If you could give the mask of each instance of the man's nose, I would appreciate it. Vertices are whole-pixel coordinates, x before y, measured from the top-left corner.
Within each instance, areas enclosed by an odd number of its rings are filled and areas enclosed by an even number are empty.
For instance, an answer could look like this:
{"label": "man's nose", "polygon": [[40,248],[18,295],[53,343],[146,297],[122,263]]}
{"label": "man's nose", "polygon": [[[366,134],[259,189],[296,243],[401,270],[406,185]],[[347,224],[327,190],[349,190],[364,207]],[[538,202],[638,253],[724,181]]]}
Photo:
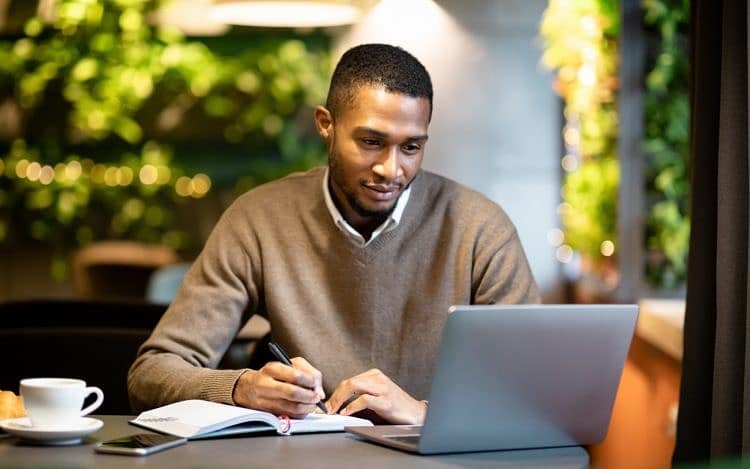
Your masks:
{"label": "man's nose", "polygon": [[399,149],[396,145],[383,152],[380,159],[375,164],[371,170],[386,180],[394,180],[402,175],[402,169],[400,163]]}

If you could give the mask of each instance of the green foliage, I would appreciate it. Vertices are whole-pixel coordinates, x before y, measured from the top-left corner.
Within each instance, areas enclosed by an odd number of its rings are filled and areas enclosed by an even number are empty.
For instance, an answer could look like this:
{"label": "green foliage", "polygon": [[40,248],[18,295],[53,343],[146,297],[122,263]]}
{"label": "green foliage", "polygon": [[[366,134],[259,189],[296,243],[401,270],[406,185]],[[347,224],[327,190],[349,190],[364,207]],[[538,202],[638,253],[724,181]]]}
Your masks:
{"label": "green foliage", "polygon": [[646,268],[646,280],[656,287],[672,288],[683,283],[686,277],[689,240],[688,192],[689,188],[687,165],[689,146],[688,58],[687,39],[689,16],[689,2],[685,0],[643,0],[643,6],[648,32],[655,37],[658,45],[650,58],[650,70],[646,79],[645,114],[645,137],[644,148],[649,158],[646,177],[649,202],[646,239],[648,254]]}
{"label": "green foliage", "polygon": [[601,245],[604,240],[612,240],[613,235],[616,231],[616,219],[612,215],[616,210],[617,193],[619,184],[619,168],[617,159],[611,157],[592,160],[583,165],[576,171],[569,174],[566,179],[562,192],[566,204],[561,214],[565,228],[565,239],[569,245],[584,252],[594,259],[601,257]]}
{"label": "green foliage", "polygon": [[[617,35],[619,27],[619,4],[611,0],[551,0],[540,27],[545,49],[542,62],[557,72],[556,89],[565,101],[566,132],[571,128],[580,132],[580,145],[572,145],[566,140],[567,151],[579,157],[578,169],[567,172],[563,189],[564,209],[561,213],[566,243],[589,258],[601,258],[600,243],[607,239],[615,241],[616,227],[617,173],[615,147],[617,136],[616,96],[617,56]],[[643,0],[644,21],[656,47],[649,58],[649,71],[645,80],[645,151],[649,158],[646,173],[648,199],[646,279],[655,287],[672,288],[685,282],[689,237],[687,160],[689,140],[689,122],[687,40],[689,0]]]}
{"label": "green foliage", "polygon": [[[178,31],[149,24],[149,17],[159,3],[140,0],[58,0],[52,24],[33,17],[26,23],[22,37],[0,39],[0,242],[8,245],[31,238],[53,244],[60,256],[70,248],[101,238],[132,238],[182,249],[190,246],[185,224],[175,215],[180,206],[205,195],[211,179],[240,191],[297,169],[303,169],[324,161],[325,150],[310,127],[311,106],[324,100],[330,66],[329,39],[317,33],[307,36],[256,33],[241,37],[242,47],[229,53],[219,53],[220,41],[186,39]],[[190,162],[191,147],[207,141],[212,157]],[[4,132],[13,125],[1,125],[15,115],[18,129]]]}
{"label": "green foliage", "polygon": [[617,38],[619,31],[619,2],[612,0],[551,0],[539,27],[544,44],[543,64],[556,71],[555,89],[564,100],[566,124],[564,131],[568,165],[564,164],[566,172],[562,194],[563,202],[561,215],[565,243],[591,260],[597,261],[612,253],[602,249],[602,243],[610,241],[616,244],[617,191],[619,179],[619,168],[616,155],[617,122],[616,105],[617,61]]}

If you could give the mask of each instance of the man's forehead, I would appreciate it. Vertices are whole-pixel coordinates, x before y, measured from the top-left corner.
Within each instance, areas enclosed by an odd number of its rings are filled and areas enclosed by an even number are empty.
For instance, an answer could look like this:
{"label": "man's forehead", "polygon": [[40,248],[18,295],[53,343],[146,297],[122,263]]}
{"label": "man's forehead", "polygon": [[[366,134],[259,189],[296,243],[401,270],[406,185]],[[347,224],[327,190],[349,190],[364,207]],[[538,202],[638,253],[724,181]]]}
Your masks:
{"label": "man's forehead", "polygon": [[362,121],[379,122],[399,121],[426,127],[429,123],[430,106],[428,98],[410,96],[403,93],[388,91],[384,87],[375,85],[364,85],[357,88],[351,97],[352,99],[340,108],[340,114],[351,123],[357,125],[368,125]]}
{"label": "man's forehead", "polygon": [[359,100],[372,98],[381,99],[399,99],[423,101],[429,105],[429,99],[426,97],[420,97],[412,96],[396,90],[388,90],[385,86],[378,84],[359,84],[354,87],[351,94],[353,102],[348,105],[356,105]]}

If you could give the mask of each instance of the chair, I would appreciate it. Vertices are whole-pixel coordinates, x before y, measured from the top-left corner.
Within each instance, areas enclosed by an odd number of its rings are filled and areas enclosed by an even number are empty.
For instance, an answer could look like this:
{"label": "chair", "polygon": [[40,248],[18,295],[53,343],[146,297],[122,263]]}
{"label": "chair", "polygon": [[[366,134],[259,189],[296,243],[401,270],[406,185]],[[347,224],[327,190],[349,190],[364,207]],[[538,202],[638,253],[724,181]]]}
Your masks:
{"label": "chair", "polygon": [[[102,389],[105,397],[102,406],[95,412],[101,414],[132,414],[127,393],[127,373],[141,345],[148,337],[166,310],[167,305],[128,300],[111,301],[91,300],[29,300],[0,303],[0,389],[18,393],[20,379],[34,377],[65,377],[78,378]],[[258,368],[268,360],[266,344],[269,336],[258,330],[259,337],[237,337],[220,362],[219,368],[236,369],[247,367]],[[253,329],[265,329],[265,325],[256,318]]]}
{"label": "chair", "polygon": [[75,289],[82,297],[91,299],[132,298],[144,299],[150,276],[156,269],[179,262],[179,258],[172,248],[159,245],[150,245],[134,241],[99,241],[88,245],[77,251],[73,257],[72,278]]}
{"label": "chair", "polygon": [[180,287],[184,278],[191,264],[186,262],[160,267],[154,270],[148,280],[146,291],[146,299],[151,302],[167,304],[171,303]]}
{"label": "chair", "polygon": [[139,302],[40,300],[0,303],[0,389],[17,392],[20,379],[30,377],[69,377],[83,379],[89,384],[100,387],[104,393],[104,402],[96,412],[100,414],[131,414],[127,391],[127,372],[135,357],[139,347],[146,339],[165,311],[166,306]]}

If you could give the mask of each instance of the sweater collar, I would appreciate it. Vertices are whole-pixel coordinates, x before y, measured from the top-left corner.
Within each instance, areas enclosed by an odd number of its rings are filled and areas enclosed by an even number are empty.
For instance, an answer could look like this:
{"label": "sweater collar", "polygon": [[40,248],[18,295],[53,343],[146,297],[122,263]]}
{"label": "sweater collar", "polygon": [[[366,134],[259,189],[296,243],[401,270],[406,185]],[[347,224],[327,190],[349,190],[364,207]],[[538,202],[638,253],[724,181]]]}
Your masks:
{"label": "sweater collar", "polygon": [[331,216],[336,226],[349,237],[355,241],[361,246],[367,246],[380,235],[396,228],[400,222],[402,216],[410,196],[411,186],[406,189],[399,197],[393,210],[389,217],[377,228],[373,232],[369,240],[365,240],[363,236],[350,225],[341,214],[335,205],[329,190],[328,182],[329,176],[329,169],[327,166],[322,181],[322,188],[326,205]]}

